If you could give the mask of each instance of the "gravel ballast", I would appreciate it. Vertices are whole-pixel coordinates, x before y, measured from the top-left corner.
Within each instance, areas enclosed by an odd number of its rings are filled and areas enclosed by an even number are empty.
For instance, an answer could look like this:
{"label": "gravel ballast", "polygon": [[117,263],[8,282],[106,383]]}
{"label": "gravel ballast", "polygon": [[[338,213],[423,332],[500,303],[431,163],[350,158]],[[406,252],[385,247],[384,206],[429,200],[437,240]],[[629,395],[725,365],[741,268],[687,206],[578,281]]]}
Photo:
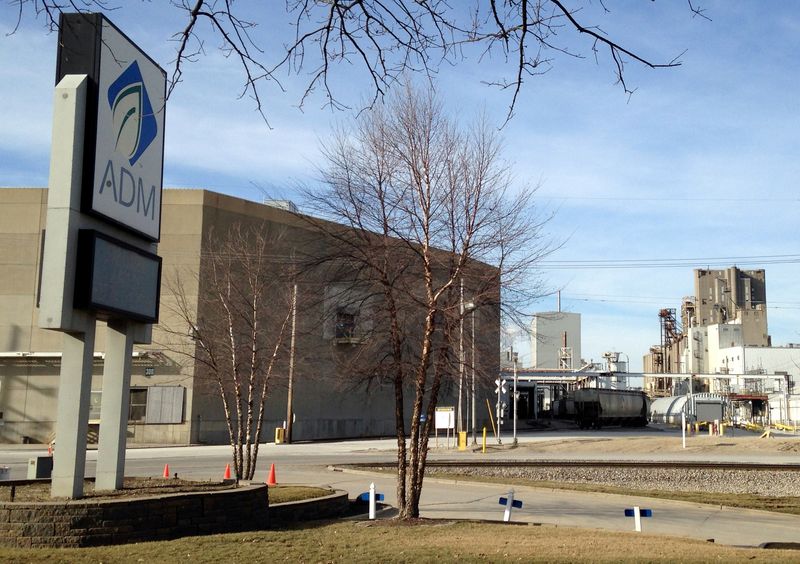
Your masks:
{"label": "gravel ballast", "polygon": [[669,468],[591,467],[484,467],[465,466],[461,467],[449,467],[446,471],[429,467],[426,473],[432,476],[443,476],[455,474],[480,477],[511,478],[535,481],[616,486],[630,489],[745,494],[776,497],[800,497],[800,473],[791,471],[693,468]]}

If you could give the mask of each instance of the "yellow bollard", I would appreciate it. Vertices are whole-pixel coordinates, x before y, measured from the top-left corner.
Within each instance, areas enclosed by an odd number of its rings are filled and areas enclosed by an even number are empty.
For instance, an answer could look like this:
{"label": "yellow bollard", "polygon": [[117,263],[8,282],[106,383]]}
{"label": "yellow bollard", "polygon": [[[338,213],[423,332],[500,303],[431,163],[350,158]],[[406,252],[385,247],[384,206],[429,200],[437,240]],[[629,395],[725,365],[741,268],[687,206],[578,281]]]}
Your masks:
{"label": "yellow bollard", "polygon": [[486,453],[486,444],[487,430],[485,426],[483,428],[482,448],[482,453]]}
{"label": "yellow bollard", "polygon": [[462,451],[466,450],[467,446],[467,432],[465,431],[462,431],[458,432],[458,451]]}

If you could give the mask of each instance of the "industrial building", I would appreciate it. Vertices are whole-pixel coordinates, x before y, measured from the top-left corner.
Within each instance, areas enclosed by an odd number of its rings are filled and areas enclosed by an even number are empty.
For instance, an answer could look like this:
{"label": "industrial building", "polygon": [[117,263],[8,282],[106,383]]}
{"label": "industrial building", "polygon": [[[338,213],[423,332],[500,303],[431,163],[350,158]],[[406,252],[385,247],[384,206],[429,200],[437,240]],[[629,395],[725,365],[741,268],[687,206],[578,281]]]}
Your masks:
{"label": "industrial building", "polygon": [[[39,329],[37,321],[37,287],[48,282],[39,278],[46,214],[47,190],[32,188],[0,189],[0,411],[0,442],[47,442],[53,440],[61,355],[61,333]],[[370,322],[369,316],[334,288],[335,281],[319,277],[301,287],[300,293],[308,297],[297,311],[297,356],[292,397],[293,439],[298,440],[395,435],[394,392],[388,380],[373,379],[369,388],[342,370],[342,359],[356,354],[361,336]],[[153,326],[153,345],[134,347],[127,443],[189,444],[196,443],[226,444],[229,438],[218,390],[191,355],[175,354],[180,346],[191,350],[195,345],[191,329],[170,313],[177,297],[167,284],[162,283],[160,324]],[[324,236],[286,206],[265,205],[204,190],[164,190],[159,255],[163,258],[162,282],[182,278],[186,295],[197,320],[208,319],[212,312],[202,311],[203,265],[209,254],[209,233],[224,233],[233,225],[265,225],[273,232],[282,233],[272,254],[287,257],[326,245]],[[499,369],[499,305],[480,307],[470,316],[478,337],[467,345],[479,381],[493,380]],[[267,402],[262,440],[272,440],[272,429],[285,426],[288,394],[285,363],[278,368]],[[103,331],[97,333],[88,442],[95,440],[101,395],[104,351]],[[455,405],[456,391],[451,384],[440,392],[440,405]],[[486,387],[479,385],[476,392],[479,406],[487,399]],[[274,296],[275,304],[286,302],[286,296]]]}
{"label": "industrial building", "polygon": [[581,317],[579,313],[563,312],[559,306],[556,311],[535,313],[532,319],[530,335],[531,357],[531,367],[538,369],[549,369],[570,370],[579,369],[584,364],[581,357]]}
{"label": "industrial building", "polygon": [[511,351],[504,351],[502,357],[500,379],[505,381],[507,393],[501,394],[495,400],[502,406],[507,417],[513,417],[513,401],[510,395],[515,379],[518,393],[517,406],[517,418],[523,422],[543,419],[548,420],[556,415],[553,411],[555,404],[569,393],[581,388],[624,390],[628,387],[628,367],[627,354],[616,352],[603,353],[603,363],[587,362],[581,358],[581,313],[561,311],[559,292],[556,310],[533,313],[530,329],[530,341],[531,359],[530,365],[513,367]]}
{"label": "industrial building", "polygon": [[732,418],[760,423],[779,422],[791,423],[800,420],[800,387],[800,345],[773,346],[768,330],[765,270],[742,270],[734,266],[723,270],[698,269],[694,271],[695,295],[682,299],[679,322],[675,309],[663,308],[658,313],[661,339],[644,358],[645,388],[653,397],[674,397],[684,394],[710,394],[729,406],[727,415]]}

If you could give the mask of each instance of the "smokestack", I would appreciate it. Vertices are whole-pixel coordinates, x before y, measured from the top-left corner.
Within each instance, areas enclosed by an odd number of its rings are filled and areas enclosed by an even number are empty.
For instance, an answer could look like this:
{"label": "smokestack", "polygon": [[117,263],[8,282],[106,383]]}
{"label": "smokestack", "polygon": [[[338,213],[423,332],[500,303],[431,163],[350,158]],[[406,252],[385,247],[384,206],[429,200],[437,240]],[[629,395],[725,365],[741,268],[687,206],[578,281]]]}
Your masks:
{"label": "smokestack", "polygon": [[557,312],[560,313],[561,313],[561,293],[559,289],[557,292]]}

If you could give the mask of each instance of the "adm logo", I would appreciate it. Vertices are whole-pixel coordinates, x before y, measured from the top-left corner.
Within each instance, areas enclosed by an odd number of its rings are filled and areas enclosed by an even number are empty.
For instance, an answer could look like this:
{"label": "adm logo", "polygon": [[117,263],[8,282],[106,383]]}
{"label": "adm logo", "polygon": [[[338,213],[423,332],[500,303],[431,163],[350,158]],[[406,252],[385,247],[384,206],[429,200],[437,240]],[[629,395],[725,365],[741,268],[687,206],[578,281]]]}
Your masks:
{"label": "adm logo", "polygon": [[111,116],[112,140],[114,144],[114,152],[124,157],[130,169],[120,164],[115,170],[115,161],[108,158],[99,188],[101,196],[107,189],[116,205],[135,211],[136,215],[155,221],[155,213],[157,206],[157,192],[152,172],[142,168],[142,163],[137,167],[133,167],[157,137],[158,125],[138,63],[134,61],[108,86],[107,95]]}
{"label": "adm logo", "polygon": [[133,61],[109,87],[107,95],[113,118],[113,126],[115,134],[115,150],[126,157],[132,167],[157,136],[158,127],[147,91],[137,62]]}

